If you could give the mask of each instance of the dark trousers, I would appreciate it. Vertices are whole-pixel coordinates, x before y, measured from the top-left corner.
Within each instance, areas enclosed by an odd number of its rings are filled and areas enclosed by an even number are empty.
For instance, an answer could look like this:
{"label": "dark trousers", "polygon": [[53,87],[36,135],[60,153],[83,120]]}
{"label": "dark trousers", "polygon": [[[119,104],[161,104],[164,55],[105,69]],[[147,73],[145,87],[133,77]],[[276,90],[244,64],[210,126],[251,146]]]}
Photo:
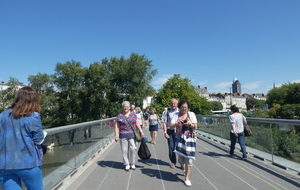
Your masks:
{"label": "dark trousers", "polygon": [[174,153],[175,147],[175,130],[173,130],[167,129],[167,134],[168,134],[170,138],[167,139],[168,143],[169,151],[169,158],[171,162],[171,163],[176,164],[176,154]]}

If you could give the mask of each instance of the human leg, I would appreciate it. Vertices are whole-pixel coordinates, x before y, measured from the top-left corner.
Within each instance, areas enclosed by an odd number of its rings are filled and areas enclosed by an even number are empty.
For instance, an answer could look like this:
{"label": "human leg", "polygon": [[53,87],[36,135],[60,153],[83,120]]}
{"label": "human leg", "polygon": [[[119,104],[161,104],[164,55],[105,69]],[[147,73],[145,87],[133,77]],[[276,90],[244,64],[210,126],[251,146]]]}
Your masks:
{"label": "human leg", "polygon": [[42,171],[40,167],[33,167],[35,168],[21,170],[17,173],[22,179],[24,183],[27,188],[27,190],[42,190],[43,188],[43,184]]}
{"label": "human leg", "polygon": [[245,143],[245,139],[244,132],[240,133],[238,135],[238,140],[243,154],[243,158],[246,159],[247,159],[246,148]]}
{"label": "human leg", "polygon": [[135,140],[132,138],[128,140],[129,144],[128,142],[128,151],[129,149],[128,155],[129,161],[131,165],[135,165],[136,151],[137,148],[136,147]]}
{"label": "human leg", "polygon": [[230,154],[233,155],[234,153],[235,146],[236,142],[236,136],[234,135],[235,134],[230,132],[230,138],[231,142],[230,149]]}
{"label": "human leg", "polygon": [[12,171],[2,170],[0,170],[0,182],[2,185],[2,189],[5,190],[12,190],[10,189],[17,190],[21,190],[22,188],[21,182],[21,178],[13,173]]}
{"label": "human leg", "polygon": [[153,144],[156,144],[157,135],[157,131],[153,131]]}
{"label": "human leg", "polygon": [[122,156],[123,160],[123,164],[126,166],[129,165],[128,153],[128,149],[129,145],[127,144],[129,144],[128,139],[122,138],[121,137],[120,141]]}
{"label": "human leg", "polygon": [[173,130],[169,130],[168,128],[167,133],[169,136],[169,138],[167,139],[169,151],[169,158],[171,162],[171,163],[176,165],[176,154],[174,153],[175,145],[175,131]]}

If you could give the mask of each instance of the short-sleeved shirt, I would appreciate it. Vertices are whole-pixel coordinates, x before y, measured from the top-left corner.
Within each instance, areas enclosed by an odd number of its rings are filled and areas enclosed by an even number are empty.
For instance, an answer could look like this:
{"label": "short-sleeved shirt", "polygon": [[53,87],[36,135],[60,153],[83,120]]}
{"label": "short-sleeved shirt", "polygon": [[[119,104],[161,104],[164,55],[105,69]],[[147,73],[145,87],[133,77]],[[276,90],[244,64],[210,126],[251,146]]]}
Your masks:
{"label": "short-sleeved shirt", "polygon": [[[136,128],[136,123],[137,117],[135,112],[130,112],[130,115],[127,117],[121,113],[117,116],[116,121],[117,123],[118,121],[119,129],[119,138],[134,138],[134,134],[131,126],[129,125],[131,124],[135,130]],[[130,124],[128,123],[129,121],[130,123]]]}
{"label": "short-sleeved shirt", "polygon": [[172,108],[167,108],[169,109],[165,109],[162,115],[162,122],[166,123],[167,129],[171,128],[170,127],[170,124],[174,114],[179,112],[179,110],[177,107],[174,111]]}
{"label": "short-sleeved shirt", "polygon": [[[243,114],[239,113],[237,114],[233,114],[229,116],[230,123],[235,123],[236,129],[236,133],[241,133],[245,130],[244,129],[243,121],[246,121],[246,119]],[[230,125],[230,132],[233,133],[232,125]]]}
{"label": "short-sleeved shirt", "polygon": [[141,126],[143,124],[142,120],[143,114],[141,113],[136,113],[138,122]]}

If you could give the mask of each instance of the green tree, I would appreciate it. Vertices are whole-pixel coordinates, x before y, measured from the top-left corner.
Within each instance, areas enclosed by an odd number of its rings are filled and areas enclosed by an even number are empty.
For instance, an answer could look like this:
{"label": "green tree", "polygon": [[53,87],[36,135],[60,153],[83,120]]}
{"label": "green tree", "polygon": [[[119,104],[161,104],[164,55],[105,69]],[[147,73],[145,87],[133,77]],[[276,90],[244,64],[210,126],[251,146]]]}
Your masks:
{"label": "green tree", "polygon": [[158,113],[162,113],[162,112],[165,107],[169,107],[169,103],[172,98],[175,98],[179,100],[185,99],[189,101],[191,104],[191,111],[195,112],[197,114],[210,115],[210,112],[212,108],[212,105],[205,99],[207,98],[200,97],[196,92],[194,88],[195,87],[190,84],[191,83],[190,79],[181,77],[180,74],[174,74],[162,87],[162,88],[158,90],[158,92],[155,97],[154,96],[156,102],[154,106],[155,106]]}
{"label": "green tree", "polygon": [[56,124],[57,126],[76,123],[81,122],[81,118],[79,117],[81,112],[81,103],[80,94],[82,89],[84,78],[84,70],[80,62],[77,62],[73,60],[67,62],[63,64],[57,62],[54,75],[54,83],[57,88],[59,92],[56,95],[59,107],[57,111],[58,111],[58,119]]}
{"label": "green tree", "polygon": [[110,108],[112,109],[107,112],[109,116],[116,115],[120,110],[122,101],[126,100],[130,101],[131,104],[135,104],[137,108],[137,106],[142,107],[143,103],[143,99],[154,94],[155,90],[149,85],[153,77],[157,74],[157,70],[152,68],[154,66],[150,63],[153,61],[148,60],[145,55],[140,55],[132,53],[127,60],[123,55],[119,58],[113,57],[109,60],[106,58],[102,60],[102,64],[106,65],[109,76],[110,85],[111,89],[107,93],[107,97],[111,103]]}
{"label": "green tree", "polygon": [[13,101],[15,97],[15,95],[18,90],[23,84],[18,81],[19,80],[13,77],[10,77],[10,78],[7,84],[9,87],[6,89],[0,92],[0,112],[4,111],[6,109],[10,106]]}
{"label": "green tree", "polygon": [[58,117],[59,113],[57,112],[58,108],[58,104],[55,91],[54,88],[53,80],[53,76],[46,74],[47,73],[41,74],[40,72],[35,75],[30,75],[27,80],[29,81],[29,86],[33,87],[39,94],[40,101],[41,107],[41,116],[44,129],[45,128],[50,128],[55,127],[56,119]]}
{"label": "green tree", "polygon": [[212,106],[212,110],[214,111],[223,110],[223,107],[221,103],[217,101],[213,101],[211,102],[210,102]]}
{"label": "green tree", "polygon": [[261,110],[263,107],[263,103],[264,105],[266,101],[262,100],[260,100],[253,98],[247,98],[246,101],[247,110],[257,109]]}

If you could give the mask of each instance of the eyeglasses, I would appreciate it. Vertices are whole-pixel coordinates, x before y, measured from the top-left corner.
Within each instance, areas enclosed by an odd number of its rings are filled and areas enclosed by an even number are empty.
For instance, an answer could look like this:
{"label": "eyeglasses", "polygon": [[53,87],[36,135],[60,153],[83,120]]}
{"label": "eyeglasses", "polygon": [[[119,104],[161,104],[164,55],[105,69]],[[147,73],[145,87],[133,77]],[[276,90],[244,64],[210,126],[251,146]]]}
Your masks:
{"label": "eyeglasses", "polygon": [[181,106],[180,108],[181,108],[185,109],[189,107],[185,106]]}

